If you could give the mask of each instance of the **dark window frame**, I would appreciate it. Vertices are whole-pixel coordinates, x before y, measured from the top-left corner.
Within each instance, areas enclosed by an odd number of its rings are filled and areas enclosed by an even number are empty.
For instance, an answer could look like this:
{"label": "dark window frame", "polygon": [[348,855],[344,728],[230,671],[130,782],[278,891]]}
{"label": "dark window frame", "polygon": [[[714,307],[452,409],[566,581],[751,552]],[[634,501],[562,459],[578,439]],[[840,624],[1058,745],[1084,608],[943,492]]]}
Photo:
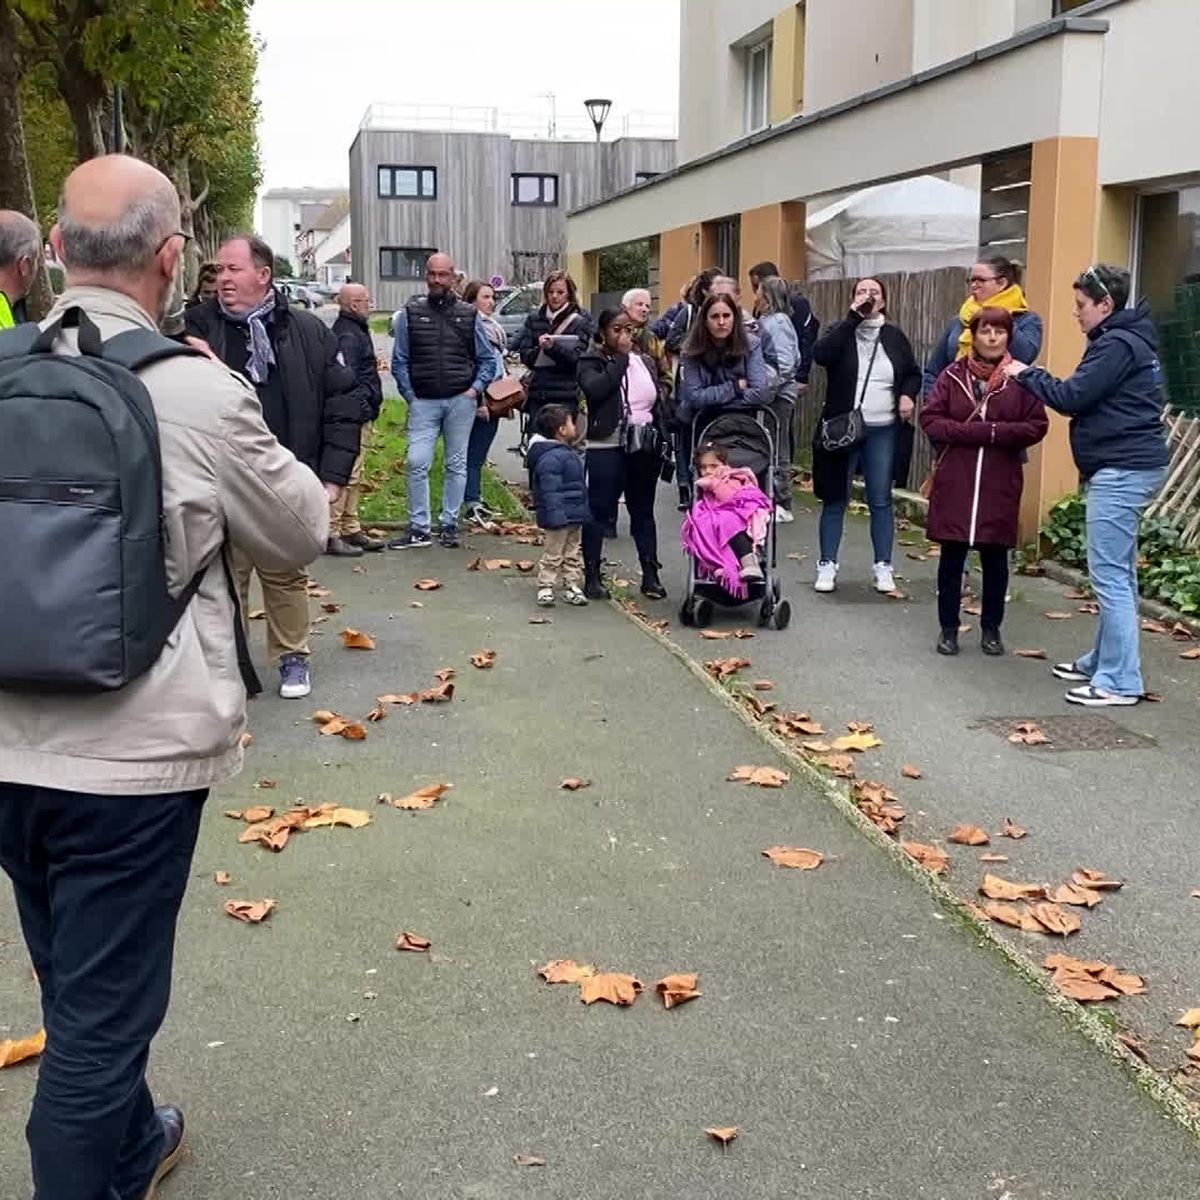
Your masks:
{"label": "dark window frame", "polygon": [[[514,207],[559,207],[561,194],[560,179],[559,174],[551,173],[521,171],[510,173],[510,205]],[[519,199],[520,181],[530,179],[539,181],[539,200],[523,200]],[[553,180],[554,197],[551,201],[546,199],[546,180]]]}
{"label": "dark window frame", "polygon": [[635,185],[646,183],[660,176],[664,172],[658,171],[637,171],[635,174]]}
{"label": "dark window frame", "polygon": [[[425,280],[425,264],[430,256],[438,251],[434,248],[397,246],[380,246],[378,263],[380,280],[392,282],[419,282]],[[391,254],[420,255],[420,266],[415,274],[397,274],[389,273],[385,268],[385,256]]]}
{"label": "dark window frame", "polygon": [[[376,166],[376,188],[377,198],[384,200],[417,201],[436,201],[439,195],[438,182],[438,169],[435,165],[423,164],[403,164],[381,163]],[[416,174],[417,193],[412,195],[399,194],[396,190],[396,175],[401,172],[412,172]],[[384,192],[382,184],[381,176],[384,171],[389,172],[389,181],[390,191]],[[432,175],[432,192],[425,192],[425,173]]]}

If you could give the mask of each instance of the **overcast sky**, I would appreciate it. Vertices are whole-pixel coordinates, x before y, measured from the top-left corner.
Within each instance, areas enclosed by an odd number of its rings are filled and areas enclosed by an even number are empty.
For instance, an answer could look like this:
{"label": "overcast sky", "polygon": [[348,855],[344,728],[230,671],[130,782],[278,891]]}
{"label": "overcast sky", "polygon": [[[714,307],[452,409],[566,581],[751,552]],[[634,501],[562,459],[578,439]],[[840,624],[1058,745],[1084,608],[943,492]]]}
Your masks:
{"label": "overcast sky", "polygon": [[348,151],[365,111],[372,102],[479,105],[522,110],[550,109],[544,93],[555,92],[558,115],[585,117],[582,100],[596,95],[614,99],[613,117],[632,111],[674,114],[678,103],[678,0],[333,0],[255,0],[252,16],[254,32],[265,42],[258,73],[264,187],[347,184]]}

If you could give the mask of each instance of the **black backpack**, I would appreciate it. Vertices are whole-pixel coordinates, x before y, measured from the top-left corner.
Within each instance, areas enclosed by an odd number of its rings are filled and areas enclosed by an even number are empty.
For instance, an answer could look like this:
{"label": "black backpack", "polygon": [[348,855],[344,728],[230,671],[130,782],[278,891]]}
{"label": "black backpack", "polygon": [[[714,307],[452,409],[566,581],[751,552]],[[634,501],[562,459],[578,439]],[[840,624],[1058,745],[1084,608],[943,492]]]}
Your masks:
{"label": "black backpack", "polygon": [[[166,574],[160,443],[152,400],[135,372],[164,359],[200,353],[148,329],[129,330],[103,342],[96,326],[80,308],[70,308],[46,330],[28,324],[0,334],[0,689],[49,693],[102,693],[122,688],[154,665],[210,566],[206,563],[175,598],[169,594]],[[236,595],[226,561],[226,576],[234,599],[239,662],[249,691],[257,690],[236,609]],[[54,354],[52,348],[64,328],[78,328],[78,355]]]}

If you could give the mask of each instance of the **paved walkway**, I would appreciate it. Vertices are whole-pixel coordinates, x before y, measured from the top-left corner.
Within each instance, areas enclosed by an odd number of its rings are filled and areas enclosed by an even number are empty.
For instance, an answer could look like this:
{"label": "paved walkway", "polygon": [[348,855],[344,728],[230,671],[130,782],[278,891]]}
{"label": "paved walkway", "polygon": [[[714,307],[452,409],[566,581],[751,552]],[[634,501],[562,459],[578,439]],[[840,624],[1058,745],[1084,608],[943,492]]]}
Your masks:
{"label": "paved walkway", "polygon": [[[734,765],[786,765],[663,647],[609,606],[553,611],[550,624],[533,625],[532,581],[513,570],[466,570],[473,556],[534,557],[533,549],[479,536],[473,548],[390,555],[318,564],[318,575],[344,609],[319,625],[314,702],[255,701],[247,774],[214,797],[205,818],[180,932],[174,1005],[153,1057],[153,1086],[187,1106],[192,1151],[162,1196],[238,1200],[565,1197],[600,1200],[631,1196],[1067,1200],[1090,1196],[1193,1198],[1200,1150],[1139,1088],[880,850],[851,827],[802,777],[775,791],[725,781]],[[1036,690],[1037,664],[933,663],[928,600],[907,607],[848,587],[824,610],[793,585],[800,607],[794,631],[739,645],[789,706],[807,703],[833,720],[873,718],[887,744],[876,765],[891,777],[900,760],[921,762],[927,778],[905,794],[940,830],[943,811],[990,824],[1008,813],[1034,830],[1013,856],[1014,874],[1061,865],[1056,843],[1079,830],[1062,866],[1085,862],[1127,875],[1132,883],[1088,921],[1109,935],[1171,885],[1134,850],[1117,861],[1088,840],[1100,807],[1133,826],[1130,803],[1065,784],[1081,772],[1063,755],[1038,760],[964,727],[979,712],[1007,712]],[[244,844],[222,809],[299,801],[369,808],[369,827],[297,833],[280,855]],[[632,1010],[582,1005],[573,987],[542,985],[533,968],[559,956],[635,973],[649,985]],[[318,706],[361,718],[380,694],[425,688],[443,665],[458,670],[450,703],[397,706],[359,742],[320,736],[308,716]],[[8,898],[0,900],[0,1021],[20,1032],[36,1023],[36,997]],[[0,1071],[0,1172],[5,1197],[27,1194],[22,1126],[35,1070]],[[702,998],[665,1012],[651,992],[655,980],[672,971],[699,971]],[[439,780],[455,786],[434,811],[406,813],[373,802]],[[760,853],[776,844],[815,847],[827,860],[812,873],[775,868]],[[279,908],[263,926],[237,924],[221,911],[228,898],[276,898]],[[1145,948],[1110,952],[1151,974],[1150,1002],[1163,1007],[1167,985]],[[336,633],[346,625],[375,635],[375,652],[343,650]],[[404,928],[432,939],[430,954],[396,953],[393,939]],[[743,1128],[726,1153],[704,1136],[707,1125]],[[499,652],[492,670],[473,669],[468,656],[486,646]],[[1129,721],[1171,721],[1173,702]],[[1004,806],[992,794],[1002,771],[1011,779]],[[585,791],[562,791],[566,776],[593,780]],[[516,1166],[513,1154],[543,1156],[546,1166]],[[418,577],[439,578],[439,591],[415,591]]]}

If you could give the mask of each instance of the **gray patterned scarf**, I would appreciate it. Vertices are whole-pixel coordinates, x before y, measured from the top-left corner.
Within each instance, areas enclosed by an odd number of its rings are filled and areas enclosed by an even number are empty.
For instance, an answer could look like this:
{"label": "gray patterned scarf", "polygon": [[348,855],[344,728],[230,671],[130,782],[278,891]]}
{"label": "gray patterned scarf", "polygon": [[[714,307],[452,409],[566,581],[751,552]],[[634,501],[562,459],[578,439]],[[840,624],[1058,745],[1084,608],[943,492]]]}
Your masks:
{"label": "gray patterned scarf", "polygon": [[270,367],[275,365],[275,358],[267,327],[272,322],[277,300],[277,292],[272,288],[262,302],[255,308],[245,313],[232,313],[218,297],[218,303],[225,318],[232,323],[247,326],[248,346],[247,374],[253,384],[260,385],[267,381]]}

